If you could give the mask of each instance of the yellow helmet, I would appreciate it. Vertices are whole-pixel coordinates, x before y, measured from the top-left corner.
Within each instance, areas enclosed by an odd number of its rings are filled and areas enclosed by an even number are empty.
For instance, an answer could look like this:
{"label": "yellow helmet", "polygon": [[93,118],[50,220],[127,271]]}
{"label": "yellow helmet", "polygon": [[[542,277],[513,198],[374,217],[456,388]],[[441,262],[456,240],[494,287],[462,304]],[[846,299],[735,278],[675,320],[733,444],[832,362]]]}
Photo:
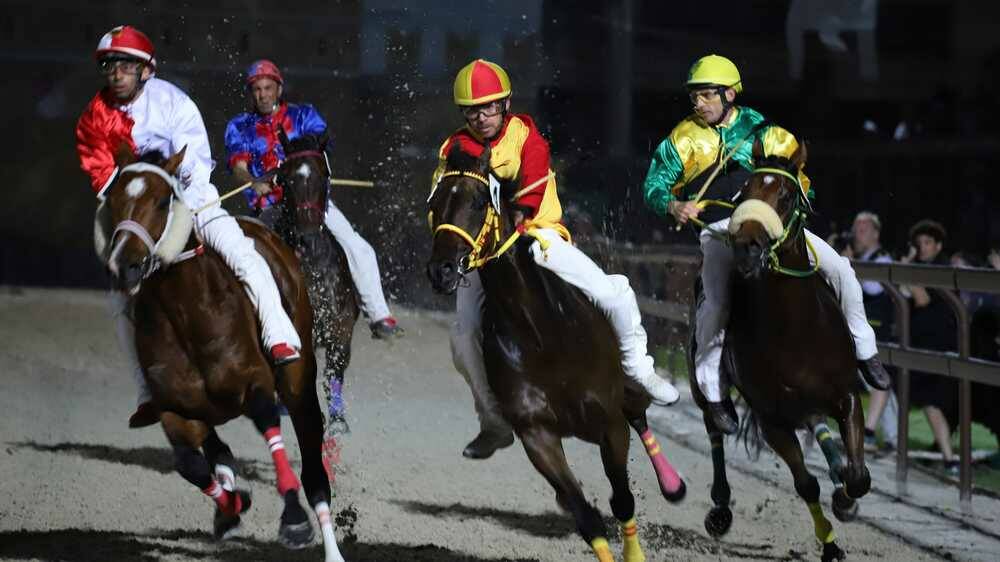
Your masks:
{"label": "yellow helmet", "polygon": [[506,97],[511,94],[511,85],[507,73],[497,64],[481,59],[476,59],[461,69],[456,77],[453,90],[455,104],[461,106],[475,106]]}
{"label": "yellow helmet", "polygon": [[743,90],[741,78],[738,70],[734,63],[726,57],[711,54],[698,59],[690,68],[686,84],[689,88],[702,85],[715,85],[731,87],[739,94]]}

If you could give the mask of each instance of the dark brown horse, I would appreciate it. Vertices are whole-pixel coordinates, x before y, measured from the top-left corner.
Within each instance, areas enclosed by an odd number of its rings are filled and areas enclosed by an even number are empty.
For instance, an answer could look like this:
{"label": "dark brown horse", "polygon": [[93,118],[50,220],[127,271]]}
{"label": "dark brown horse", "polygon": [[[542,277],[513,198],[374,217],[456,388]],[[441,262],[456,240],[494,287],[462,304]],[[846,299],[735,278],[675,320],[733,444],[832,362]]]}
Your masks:
{"label": "dark brown horse", "polygon": [[489,176],[490,149],[486,149],[478,160],[456,148],[450,153],[447,169],[429,200],[431,226],[435,234],[427,271],[436,292],[454,293],[471,261],[501,253],[478,269],[485,294],[483,317],[483,352],[489,383],[533,465],[555,489],[558,504],[572,513],[580,533],[602,562],[614,560],[606,542],[607,532],[599,511],[588,503],[568,465],[562,445],[562,438],[575,437],[599,445],[604,468],[612,486],[611,510],[623,527],[626,562],[643,560],[634,521],[635,504],[627,473],[630,424],[642,436],[660,479],[661,490],[668,500],[678,501],[684,496],[684,484],[666,461],[646,423],[645,411],[651,401],[646,393],[623,374],[617,340],[608,320],[579,290],[537,266],[529,251],[530,238],[523,237],[503,252],[504,242],[517,238],[511,205],[497,194],[515,192],[505,185],[491,195]]}
{"label": "dark brown horse", "polygon": [[327,136],[305,135],[289,141],[282,129],[279,135],[286,157],[277,172],[277,180],[284,190],[283,200],[279,205],[281,215],[275,226],[276,231],[296,252],[300,259],[315,317],[313,337],[314,344],[327,350],[322,380],[327,400],[327,447],[334,441],[334,435],[349,432],[342,393],[345,373],[351,358],[351,342],[355,324],[360,313],[357,292],[352,280],[345,251],[323,223],[330,195],[330,176],[325,155]]}
{"label": "dark brown horse", "polygon": [[[858,509],[855,500],[870,491],[870,477],[863,458],[863,421],[853,340],[834,292],[810,264],[808,243],[803,228],[809,205],[796,177],[806,158],[806,147],[800,146],[791,159],[764,156],[759,140],[752,151],[756,167],[742,192],[742,202],[734,213],[731,228],[737,274],[732,281],[731,309],[723,355],[723,371],[744,397],[750,410],[742,430],[752,438],[761,436],[790,468],[797,493],[808,505],[817,539],[823,544],[823,562],[845,557],[835,542],[835,535],[819,504],[819,482],[807,471],[795,430],[809,428],[815,433],[828,460],[836,488],[833,495],[834,512],[841,521],[853,519]],[[727,532],[731,524],[730,491],[725,472],[723,437],[707,413],[702,417],[712,443],[714,478],[711,494],[715,506],[705,519],[706,529],[715,537]],[[837,420],[847,449],[847,464],[843,463],[825,422],[827,415]],[[696,401],[704,410],[706,402],[696,384],[691,386]],[[693,365],[693,337],[689,359]]]}
{"label": "dark brown horse", "polygon": [[323,421],[315,390],[316,364],[311,342],[312,314],[299,265],[294,253],[277,236],[256,223],[240,223],[272,270],[285,307],[302,339],[301,359],[275,370],[267,360],[260,341],[257,315],[239,280],[213,249],[202,248],[193,229],[192,215],[181,199],[181,185],[174,175],[184,156],[184,150],[159,164],[138,162],[125,146],[116,154],[121,173],[108,192],[105,205],[115,230],[111,237],[108,266],[116,289],[131,295],[138,355],[166,436],[171,443],[178,472],[216,502],[215,534],[221,539],[232,533],[251,500],[248,492],[234,488],[232,453],[213,428],[239,416],[248,416],[265,438],[275,464],[278,489],[285,503],[278,538],[288,548],[303,548],[312,543],[313,530],[298,497],[299,481],[289,464],[281,435],[275,390],[289,410],[302,454],[301,482],[323,530],[327,562],[341,562],[330,517],[330,487],[321,459]]}

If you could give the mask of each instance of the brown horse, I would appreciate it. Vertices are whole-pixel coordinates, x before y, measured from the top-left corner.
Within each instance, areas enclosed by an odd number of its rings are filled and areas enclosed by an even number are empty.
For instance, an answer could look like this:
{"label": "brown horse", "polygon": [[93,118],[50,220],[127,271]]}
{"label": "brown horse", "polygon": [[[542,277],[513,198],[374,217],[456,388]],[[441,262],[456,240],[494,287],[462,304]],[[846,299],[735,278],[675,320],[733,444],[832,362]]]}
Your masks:
{"label": "brown horse", "polygon": [[323,530],[327,562],[343,562],[334,538],[330,512],[330,487],[321,459],[323,424],[315,389],[316,364],[311,342],[312,314],[298,262],[293,253],[277,236],[256,223],[240,223],[270,266],[286,308],[302,338],[301,359],[275,370],[269,363],[261,346],[256,312],[239,280],[213,249],[203,249],[193,229],[192,215],[181,199],[181,184],[174,175],[183,159],[185,150],[158,164],[137,161],[125,145],[115,157],[122,172],[107,193],[105,204],[113,227],[108,264],[115,288],[132,295],[131,309],[136,328],[136,349],[165,433],[172,446],[178,473],[216,501],[215,535],[225,539],[239,523],[240,515],[251,505],[248,491],[234,489],[232,454],[213,428],[239,416],[248,416],[267,441],[276,468],[279,492],[285,503],[278,538],[288,548],[304,548],[312,542],[313,530],[298,498],[299,480],[291,470],[281,436],[275,390],[290,412],[302,454],[302,482]]}
{"label": "brown horse", "polygon": [[[753,157],[757,167],[742,190],[742,202],[734,214],[730,228],[737,272],[732,282],[731,308],[723,355],[723,369],[745,399],[750,411],[741,431],[752,439],[761,436],[790,468],[797,493],[807,503],[814,522],[814,531],[823,546],[822,561],[844,558],[844,552],[835,544],[835,535],[818,502],[820,489],[816,478],[808,473],[795,430],[809,427],[816,435],[830,466],[830,475],[836,486],[832,501],[835,515],[842,521],[853,519],[857,512],[856,499],[870,491],[870,477],[863,458],[863,416],[859,394],[854,344],[836,296],[810,262],[804,224],[810,206],[796,178],[807,157],[804,144],[790,158],[765,157],[760,141],[754,144]],[[712,443],[714,478],[711,494],[715,506],[705,518],[706,529],[715,537],[726,533],[731,525],[730,490],[726,477],[722,435],[706,411],[703,418]],[[837,420],[846,445],[847,461],[845,466],[824,422],[828,415]],[[705,412],[706,402],[696,384],[691,386],[696,401]],[[692,337],[689,360],[693,363],[695,347]]]}
{"label": "brown horse", "polygon": [[[483,352],[488,379],[505,417],[512,425],[533,465],[555,489],[558,504],[573,514],[578,530],[602,562],[614,560],[606,542],[607,532],[599,511],[588,503],[568,465],[562,445],[562,438],[575,437],[599,445],[604,468],[612,486],[611,509],[623,529],[625,561],[644,560],[636,532],[634,498],[630,489],[627,468],[630,425],[642,436],[660,480],[661,490],[668,500],[679,501],[686,491],[683,482],[665,459],[648,427],[645,412],[651,401],[646,392],[623,374],[617,340],[608,320],[580,291],[535,264],[526,239],[517,239],[512,206],[490,190],[490,151],[488,146],[478,160],[456,148],[450,152],[447,169],[429,200],[434,241],[427,271],[436,292],[454,293],[470,261],[479,256],[497,256],[479,269],[485,296],[483,316]],[[512,194],[511,186],[503,185],[499,190]]]}
{"label": "brown horse", "polygon": [[357,292],[352,280],[346,255],[343,249],[323,223],[330,195],[330,176],[325,155],[327,136],[305,135],[290,141],[281,129],[278,135],[286,156],[277,173],[277,181],[285,191],[279,207],[281,214],[274,228],[287,243],[293,247],[300,259],[315,317],[313,337],[315,345],[327,350],[322,380],[327,400],[327,443],[331,443],[335,435],[349,432],[342,393],[345,372],[351,360],[351,342],[355,324],[360,313]]}

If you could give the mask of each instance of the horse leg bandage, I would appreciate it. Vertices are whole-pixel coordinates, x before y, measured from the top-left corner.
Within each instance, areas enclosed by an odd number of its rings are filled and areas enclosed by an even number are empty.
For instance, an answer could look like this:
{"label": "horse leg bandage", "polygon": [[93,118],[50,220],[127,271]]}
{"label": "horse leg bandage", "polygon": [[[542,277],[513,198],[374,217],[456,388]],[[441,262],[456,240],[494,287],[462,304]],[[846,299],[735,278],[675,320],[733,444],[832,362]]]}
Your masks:
{"label": "horse leg bandage", "polygon": [[667,460],[663,454],[661,448],[651,430],[648,429],[640,435],[654,469],[657,475],[661,490],[665,494],[673,494],[677,492],[681,485],[681,479],[675,469]]}
{"label": "horse leg bandage", "polygon": [[214,478],[211,484],[206,488],[202,489],[202,492],[213,499],[221,511],[227,515],[233,516],[240,514],[242,506],[242,501],[239,494],[225,490]]}
{"label": "horse leg bandage", "polygon": [[836,535],[830,522],[823,513],[821,505],[818,503],[808,503],[809,510],[814,522],[814,529],[816,538],[823,544],[831,543],[836,540]]}
{"label": "horse leg bandage", "polygon": [[606,539],[602,537],[598,537],[593,539],[590,544],[594,552],[597,556],[597,560],[600,562],[614,562],[614,558],[611,551],[608,543]]}
{"label": "horse leg bandage", "polygon": [[644,562],[645,558],[640,545],[638,537],[638,531],[636,519],[634,517],[626,521],[620,523],[620,527],[623,544],[623,556],[624,562]]}
{"label": "horse leg bandage", "polygon": [[286,492],[293,490],[298,490],[300,486],[299,480],[292,470],[286,453],[281,434],[280,427],[275,426],[265,431],[264,436],[267,443],[275,466],[277,478],[277,486],[279,494],[284,496]]}

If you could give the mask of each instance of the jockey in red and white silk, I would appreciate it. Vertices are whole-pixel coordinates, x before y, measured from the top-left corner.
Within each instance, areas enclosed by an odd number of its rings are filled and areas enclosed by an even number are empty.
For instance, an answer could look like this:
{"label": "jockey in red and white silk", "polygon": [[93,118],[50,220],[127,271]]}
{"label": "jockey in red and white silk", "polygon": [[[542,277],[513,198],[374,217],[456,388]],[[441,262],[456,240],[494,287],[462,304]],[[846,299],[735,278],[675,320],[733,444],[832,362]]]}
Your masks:
{"label": "jockey in red and white silk", "polygon": [[[89,176],[92,188],[100,199],[118,174],[113,155],[123,141],[138,155],[155,150],[168,157],[186,148],[185,157],[178,171],[185,203],[194,210],[219,199],[219,194],[209,178],[214,165],[206,131],[198,108],[186,94],[172,84],[152,76],[155,62],[151,43],[139,31],[122,25],[106,34],[99,44],[96,54],[101,72],[107,77],[108,85],[93,98],[78,121],[76,135],[81,167]],[[195,226],[203,241],[216,251],[242,282],[260,317],[264,344],[277,365],[296,360],[301,343],[294,326],[282,306],[277,287],[267,264],[233,218],[217,203],[195,215]],[[130,337],[132,326],[118,326],[119,339],[128,357],[134,359],[134,337]],[[129,323],[124,312],[126,301],[121,295],[113,295],[113,309],[120,323]],[[149,398],[144,379],[138,371],[137,382],[140,387],[140,406]]]}

